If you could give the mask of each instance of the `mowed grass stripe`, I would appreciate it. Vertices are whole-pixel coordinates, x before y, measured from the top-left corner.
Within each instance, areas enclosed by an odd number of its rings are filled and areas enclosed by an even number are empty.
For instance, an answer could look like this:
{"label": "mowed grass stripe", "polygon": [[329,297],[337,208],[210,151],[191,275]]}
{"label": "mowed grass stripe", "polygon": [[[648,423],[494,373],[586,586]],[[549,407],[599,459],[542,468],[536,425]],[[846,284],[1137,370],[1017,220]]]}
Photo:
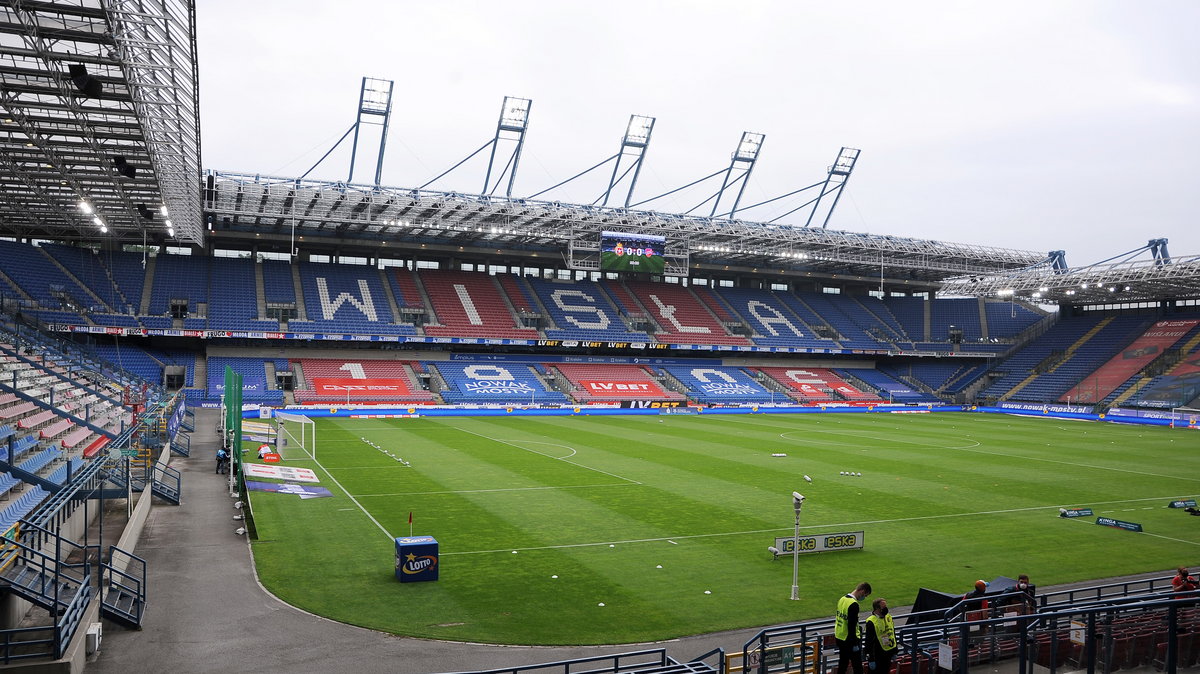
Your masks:
{"label": "mowed grass stripe", "polygon": [[[255,508],[273,500],[286,522],[264,522],[255,550],[266,584],[294,603],[347,622],[416,636],[519,643],[595,643],[644,640],[828,615],[832,599],[863,578],[874,582],[878,595],[907,603],[921,586],[959,592],[976,578],[1027,572],[1042,584],[1161,569],[1194,554],[1200,535],[1180,513],[1161,507],[1185,482],[1164,477],[1026,460],[1034,457],[1141,470],[1147,460],[1185,476],[1200,474],[1200,459],[1187,451],[1186,431],[1138,434],[1110,425],[1067,425],[1044,420],[959,414],[901,416],[876,414],[719,417],[627,417],[411,419],[360,427],[380,436],[374,441],[413,462],[410,471],[383,468],[390,459],[361,442],[318,454],[351,491],[370,489],[360,501],[394,532],[407,533],[407,511],[415,511],[417,533],[432,533],[443,543],[442,581],[402,586],[392,578],[390,546],[372,542],[361,527],[338,525],[356,515],[338,508],[279,494],[254,494]],[[808,531],[866,530],[867,550],[803,557],[801,565],[801,602],[789,602],[790,559],[773,561],[765,549],[775,536],[790,533],[792,488],[809,495],[801,521]],[[1087,505],[1152,497],[1153,511],[1140,501],[1108,505],[1164,539],[1058,519],[1053,504]],[[643,486],[568,488],[587,467],[641,480]],[[319,438],[369,436],[353,423],[339,419],[341,436],[320,425]],[[556,445],[572,448],[572,468],[542,449]],[[789,450],[780,434],[797,432],[812,440]],[[850,462],[863,462],[861,479],[836,476]],[[991,455],[947,449],[976,442]],[[539,449],[533,453],[488,438]],[[581,547],[554,547],[575,540]]]}

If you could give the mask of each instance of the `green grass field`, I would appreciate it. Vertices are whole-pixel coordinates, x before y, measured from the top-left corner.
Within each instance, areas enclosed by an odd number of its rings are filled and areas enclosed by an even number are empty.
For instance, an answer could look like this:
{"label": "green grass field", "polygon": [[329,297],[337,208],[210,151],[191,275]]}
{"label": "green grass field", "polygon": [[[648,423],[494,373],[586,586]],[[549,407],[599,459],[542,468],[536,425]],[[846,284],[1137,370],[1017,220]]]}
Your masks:
{"label": "green grass field", "polygon": [[[966,592],[975,579],[1026,573],[1040,586],[1197,564],[1200,549],[1200,520],[1164,506],[1172,499],[1200,493],[1200,435],[1184,430],[962,413],[925,415],[843,414],[725,416],[523,417],[464,417],[409,419],[319,419],[316,461],[289,456],[287,465],[313,468],[334,497],[303,500],[294,495],[252,492],[252,504],[260,538],[252,545],[261,581],[275,594],[298,607],[343,622],[404,635],[483,642],[535,644],[625,643],[831,616],[836,597],[866,579],[894,606],[910,604],[919,587]],[[790,601],[792,561],[766,552],[774,537],[792,535],[791,491],[805,493],[802,534],[865,530],[866,550],[802,555],[799,602]],[[408,512],[414,512],[414,534],[437,537],[441,554],[439,582],[400,584],[394,577],[394,537],[409,535]],[[1144,524],[1142,535],[1057,516],[1059,506],[1088,506],[1099,514]],[[359,440],[363,436],[411,462],[405,467]],[[863,477],[840,477],[841,470],[861,472]]]}

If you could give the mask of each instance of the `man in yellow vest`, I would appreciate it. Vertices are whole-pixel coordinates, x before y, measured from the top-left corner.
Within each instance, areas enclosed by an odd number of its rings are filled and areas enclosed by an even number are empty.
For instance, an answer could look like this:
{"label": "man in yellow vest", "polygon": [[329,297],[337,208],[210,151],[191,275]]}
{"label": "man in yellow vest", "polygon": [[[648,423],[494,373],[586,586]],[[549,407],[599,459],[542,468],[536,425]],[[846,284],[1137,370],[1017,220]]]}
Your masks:
{"label": "man in yellow vest", "polygon": [[861,645],[858,619],[860,607],[858,602],[870,595],[871,587],[869,583],[863,581],[851,592],[838,599],[835,617],[835,638],[839,653],[837,674],[845,674],[847,664],[852,664],[854,674],[863,674]]}
{"label": "man in yellow vest", "polygon": [[897,648],[894,624],[886,603],[886,599],[881,598],[874,601],[872,605],[872,614],[867,618],[865,639],[868,664],[869,669],[872,674],[889,674],[891,666],[892,658]]}

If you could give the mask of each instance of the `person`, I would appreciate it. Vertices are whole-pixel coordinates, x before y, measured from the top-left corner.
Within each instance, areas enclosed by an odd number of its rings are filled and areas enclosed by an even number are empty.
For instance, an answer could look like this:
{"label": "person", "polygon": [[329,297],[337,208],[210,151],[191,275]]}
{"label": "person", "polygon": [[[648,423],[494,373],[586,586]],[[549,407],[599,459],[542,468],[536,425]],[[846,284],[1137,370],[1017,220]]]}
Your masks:
{"label": "person", "polygon": [[986,619],[989,606],[989,601],[985,598],[989,584],[985,581],[981,579],[975,582],[974,589],[963,595],[962,599],[963,603],[962,609],[966,614],[966,620],[970,621]]}
{"label": "person", "polygon": [[860,607],[859,602],[871,594],[870,583],[862,582],[851,592],[838,599],[835,617],[835,639],[839,654],[837,674],[845,674],[847,664],[852,664],[854,674],[863,674],[861,647],[858,619]]}
{"label": "person", "polygon": [[1036,608],[1035,591],[1035,586],[1029,582],[1029,578],[1027,574],[1020,574],[1012,591],[1019,594],[1012,601],[1013,606],[1020,614],[1026,614],[1035,612]]}
{"label": "person", "polygon": [[872,604],[872,614],[866,619],[865,638],[865,647],[869,670],[874,674],[889,674],[893,657],[898,645],[895,634],[895,628],[885,598],[878,598]]}
{"label": "person", "polygon": [[[1178,567],[1176,576],[1172,578],[1171,584],[1174,591],[1183,593],[1195,591],[1198,586],[1197,580],[1190,576],[1185,566]],[[1186,598],[1183,594],[1175,598]]]}
{"label": "person", "polygon": [[229,459],[229,455],[227,451],[224,447],[218,449],[216,456],[216,468],[215,473],[226,473],[226,466]]}

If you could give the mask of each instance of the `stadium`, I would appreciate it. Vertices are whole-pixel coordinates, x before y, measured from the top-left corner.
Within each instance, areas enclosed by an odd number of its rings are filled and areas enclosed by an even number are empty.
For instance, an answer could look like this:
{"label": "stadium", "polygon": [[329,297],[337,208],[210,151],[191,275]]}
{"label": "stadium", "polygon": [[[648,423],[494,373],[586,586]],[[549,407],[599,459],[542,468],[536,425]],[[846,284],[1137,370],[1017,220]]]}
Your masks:
{"label": "stadium", "polygon": [[[275,175],[205,166],[202,156],[197,4],[183,0],[150,2],[4,2],[0,49],[0,407],[2,659],[6,668],[64,672],[92,671],[725,672],[837,672],[841,629],[832,616],[836,599],[866,579],[894,610],[894,643],[885,674],[947,671],[1183,671],[1200,669],[1200,593],[1171,569],[1197,564],[1200,401],[1200,255],[1172,255],[1163,236],[1094,264],[1071,266],[1065,253],[838,229],[862,150],[842,145],[806,187],[774,195],[748,190],[766,136],[746,131],[717,171],[655,194],[647,185],[657,118],[633,113],[608,159],[525,192],[533,99],[506,95],[487,143],[408,186],[383,180],[389,128],[402,100],[399,81],[362,76],[355,121],[306,173]],[[310,177],[329,158],[350,152],[345,180]],[[587,201],[565,199],[564,186],[596,192]],[[690,211],[665,205],[697,197]]]}

